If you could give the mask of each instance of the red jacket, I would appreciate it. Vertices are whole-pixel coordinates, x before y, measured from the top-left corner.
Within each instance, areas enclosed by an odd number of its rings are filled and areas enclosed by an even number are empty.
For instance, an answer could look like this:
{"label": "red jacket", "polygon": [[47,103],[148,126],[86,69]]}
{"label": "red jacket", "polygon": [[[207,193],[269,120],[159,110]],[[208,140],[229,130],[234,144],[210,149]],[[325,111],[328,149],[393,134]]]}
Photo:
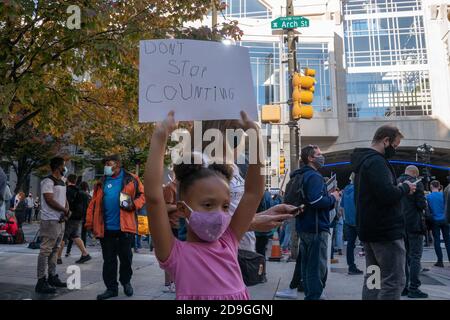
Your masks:
{"label": "red jacket", "polygon": [[[104,193],[103,192],[103,187],[104,177],[95,187],[93,197],[89,204],[87,211],[85,227],[89,230],[92,230],[96,238],[103,238],[105,227],[104,223],[103,200]],[[144,188],[138,176],[125,171],[124,174],[122,192],[131,195],[134,200],[134,203],[136,210],[142,209],[145,203]],[[135,211],[127,211],[120,208],[120,221],[121,231],[131,233],[136,233],[137,228],[135,215]]]}
{"label": "red jacket", "polygon": [[8,220],[9,223],[7,223],[3,226],[0,227],[0,230],[6,230],[7,233],[13,236],[16,236],[18,230],[18,226],[17,222],[14,217],[10,217]]}

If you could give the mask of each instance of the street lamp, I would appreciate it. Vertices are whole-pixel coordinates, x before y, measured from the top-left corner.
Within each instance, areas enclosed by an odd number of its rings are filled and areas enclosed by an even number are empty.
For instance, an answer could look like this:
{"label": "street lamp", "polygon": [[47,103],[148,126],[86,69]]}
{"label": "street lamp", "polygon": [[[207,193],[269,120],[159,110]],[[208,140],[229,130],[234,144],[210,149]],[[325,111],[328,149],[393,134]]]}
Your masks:
{"label": "street lamp", "polygon": [[[416,152],[416,162],[420,156],[421,161],[422,161],[428,165],[431,163],[431,156],[434,152],[434,148],[430,145],[426,143],[424,143],[424,144],[417,147]],[[423,171],[425,176],[425,188],[428,192],[429,190],[429,183],[431,179],[430,178],[431,175],[429,166],[426,166]]]}

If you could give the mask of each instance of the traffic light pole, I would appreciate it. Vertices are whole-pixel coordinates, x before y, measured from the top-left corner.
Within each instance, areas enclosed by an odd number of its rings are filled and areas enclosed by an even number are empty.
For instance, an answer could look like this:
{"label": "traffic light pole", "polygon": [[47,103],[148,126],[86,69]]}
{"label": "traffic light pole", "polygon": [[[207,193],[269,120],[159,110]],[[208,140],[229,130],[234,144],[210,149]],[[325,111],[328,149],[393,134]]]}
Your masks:
{"label": "traffic light pole", "polygon": [[[292,79],[297,67],[296,64],[296,42],[294,29],[288,29],[287,32],[288,56],[289,87],[289,124],[288,122],[290,137],[290,173],[294,172],[299,166],[299,152],[300,148],[299,129],[297,121],[293,117],[292,111],[293,105],[292,95],[293,91]],[[296,260],[298,253],[298,236],[295,227],[295,219],[293,219],[289,222],[291,225],[291,259]],[[287,12],[286,16],[294,16],[294,11],[293,0],[286,0],[286,8]]]}
{"label": "traffic light pole", "polygon": [[[299,130],[297,122],[293,117],[292,111],[293,103],[292,97],[293,89],[292,80],[293,76],[296,71],[296,41],[295,36],[294,29],[287,29],[288,58],[289,86],[289,122],[288,124],[290,132],[290,171],[292,172],[298,168],[299,148]],[[287,0],[287,16],[294,16],[293,0]]]}

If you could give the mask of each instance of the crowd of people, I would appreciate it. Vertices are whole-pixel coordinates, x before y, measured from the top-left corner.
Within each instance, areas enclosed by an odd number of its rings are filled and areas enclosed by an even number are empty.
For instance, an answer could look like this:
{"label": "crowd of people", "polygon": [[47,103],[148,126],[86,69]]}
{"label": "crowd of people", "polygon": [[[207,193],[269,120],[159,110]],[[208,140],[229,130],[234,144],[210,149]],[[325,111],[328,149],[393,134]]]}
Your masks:
{"label": "crowd of people", "polygon": [[[346,259],[349,275],[364,275],[362,299],[399,299],[403,295],[412,298],[427,298],[428,294],[420,290],[421,257],[427,231],[431,229],[437,258],[436,267],[445,267],[441,244],[441,234],[450,260],[450,184],[444,189],[438,181],[433,181],[427,186],[420,180],[418,167],[410,165],[398,179],[388,159],[394,156],[403,136],[396,127],[385,125],[376,130],[371,146],[355,149],[351,157],[353,171],[343,191],[326,181],[320,171],[327,160],[317,145],[309,145],[300,150],[301,166],[291,174],[285,192],[273,194],[266,190],[261,162],[244,165],[222,164],[200,152],[192,152],[192,164],[176,164],[169,176],[169,183],[163,185],[164,159],[168,138],[176,128],[175,115],[170,112],[166,119],[155,127],[146,164],[143,184],[138,176],[124,169],[119,154],[104,158],[104,175],[89,192],[89,184],[72,174],[68,175],[64,158],[56,157],[50,161],[51,174],[42,180],[40,197],[34,200],[31,193],[27,196],[22,192],[13,198],[7,185],[0,184],[1,198],[0,217],[4,222],[0,232],[17,238],[24,223],[32,221],[33,211],[40,216],[40,252],[38,258],[36,292],[46,294],[56,293],[56,288],[67,286],[57,275],[57,265],[62,263],[63,249],[67,243],[66,258],[70,255],[72,244],[76,245],[82,254],[77,263],[85,263],[92,259],[86,247],[86,233],[91,232],[93,237],[100,240],[103,262],[103,279],[106,290],[96,298],[102,300],[118,296],[120,283],[126,296],[132,296],[133,254],[140,246],[141,237],[139,216],[147,217],[149,243],[164,272],[164,291],[176,293],[176,299],[249,299],[248,285],[267,281],[265,262],[271,238],[276,241],[280,235],[282,253],[287,256],[297,249],[294,272],[289,287],[276,293],[281,298],[297,298],[297,291],[304,292],[306,301],[324,299],[323,292],[328,278],[328,265],[336,260],[334,254],[343,255],[346,240]],[[243,112],[241,121],[204,121],[203,131],[214,128],[224,133],[226,129],[259,129]],[[357,238],[361,244],[367,266],[377,266],[380,271],[381,286],[374,288],[367,283],[371,274],[359,269],[355,261]],[[239,140],[232,143],[223,142],[224,155],[231,151],[237,163]],[[299,247],[291,243],[293,231],[298,234]]]}

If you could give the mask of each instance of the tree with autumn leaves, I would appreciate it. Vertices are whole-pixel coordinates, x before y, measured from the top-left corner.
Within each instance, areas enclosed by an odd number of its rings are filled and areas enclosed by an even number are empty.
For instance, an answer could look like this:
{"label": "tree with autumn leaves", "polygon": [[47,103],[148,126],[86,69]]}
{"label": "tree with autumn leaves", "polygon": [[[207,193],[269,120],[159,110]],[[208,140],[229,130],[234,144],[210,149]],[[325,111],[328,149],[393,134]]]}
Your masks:
{"label": "tree with autumn leaves", "polygon": [[[235,22],[224,23],[212,29],[204,26],[198,28],[186,27],[187,23],[202,20],[208,13],[212,4],[211,0],[60,0],[5,0],[0,3],[0,160],[16,164],[22,161],[25,165],[17,169],[20,176],[40,166],[46,165],[50,157],[64,144],[73,144],[98,156],[114,152],[122,153],[126,157],[143,157],[152,128],[151,124],[138,124],[138,50],[139,40],[168,38],[217,39],[227,37],[239,39],[242,33]],[[66,24],[71,14],[67,9],[71,4],[80,7],[81,19],[80,29],[69,29]],[[32,158],[40,155],[32,167],[25,168]],[[219,10],[224,10],[224,4],[213,0]],[[40,151],[37,155],[30,153],[34,146]]]}

